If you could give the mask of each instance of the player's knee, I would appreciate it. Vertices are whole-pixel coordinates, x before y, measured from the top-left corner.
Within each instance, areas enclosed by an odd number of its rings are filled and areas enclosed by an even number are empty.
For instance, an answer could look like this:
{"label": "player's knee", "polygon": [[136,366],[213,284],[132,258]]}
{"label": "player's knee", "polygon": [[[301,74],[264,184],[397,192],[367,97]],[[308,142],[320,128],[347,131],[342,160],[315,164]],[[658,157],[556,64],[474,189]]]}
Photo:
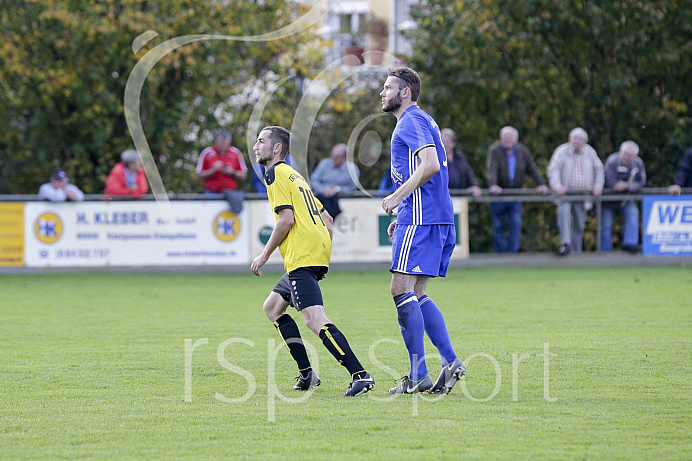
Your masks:
{"label": "player's knee", "polygon": [[264,304],[263,307],[264,312],[270,321],[275,322],[283,313],[282,309],[275,303],[270,299],[267,299]]}
{"label": "player's knee", "polygon": [[305,322],[307,327],[314,333],[318,335],[323,326],[331,322],[329,320],[326,316],[322,315],[315,316],[314,314],[310,316],[305,316]]}

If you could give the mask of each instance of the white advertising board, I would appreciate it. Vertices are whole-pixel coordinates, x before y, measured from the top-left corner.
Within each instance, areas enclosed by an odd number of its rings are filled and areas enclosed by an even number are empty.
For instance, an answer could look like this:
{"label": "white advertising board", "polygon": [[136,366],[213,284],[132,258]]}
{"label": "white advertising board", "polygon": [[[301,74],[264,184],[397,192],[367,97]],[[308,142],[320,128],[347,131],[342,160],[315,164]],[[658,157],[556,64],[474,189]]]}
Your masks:
{"label": "white advertising board", "polygon": [[249,213],[247,205],[239,216],[229,211],[225,201],[190,201],[170,202],[170,209],[159,205],[155,202],[108,202],[59,203],[43,202],[27,202],[24,209],[25,243],[25,265],[29,267],[112,266],[205,265],[222,265],[245,264],[249,261]]}
{"label": "white advertising board", "polygon": [[[381,207],[381,199],[372,198],[342,199],[339,204],[342,212],[335,220],[331,262],[336,263],[371,262],[382,262],[391,261],[391,240],[385,231],[393,218],[386,215]],[[253,201],[251,207],[251,227],[252,257],[258,255],[262,250],[275,224],[274,214],[267,201]],[[467,258],[469,254],[468,237],[468,203],[466,199],[454,199],[453,200],[457,224],[458,241],[452,259]],[[269,260],[274,263],[282,263],[278,249]]]}

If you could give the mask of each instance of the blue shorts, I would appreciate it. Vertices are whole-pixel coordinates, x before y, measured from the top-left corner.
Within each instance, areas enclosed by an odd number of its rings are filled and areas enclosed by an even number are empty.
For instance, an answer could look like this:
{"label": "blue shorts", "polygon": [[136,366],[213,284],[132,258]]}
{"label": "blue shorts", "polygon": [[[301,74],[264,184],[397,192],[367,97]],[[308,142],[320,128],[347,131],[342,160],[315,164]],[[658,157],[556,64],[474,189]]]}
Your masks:
{"label": "blue shorts", "polygon": [[296,269],[290,273],[284,274],[274,287],[272,291],[278,293],[287,302],[298,311],[300,311],[307,307],[318,305],[323,305],[323,300],[320,287],[318,282],[326,275],[329,268],[318,266],[312,267],[304,267]]}
{"label": "blue shorts", "polygon": [[456,232],[453,224],[446,225],[396,225],[393,236],[392,247],[392,265],[389,271],[400,273],[433,277],[446,277],[450,259],[456,243]]}

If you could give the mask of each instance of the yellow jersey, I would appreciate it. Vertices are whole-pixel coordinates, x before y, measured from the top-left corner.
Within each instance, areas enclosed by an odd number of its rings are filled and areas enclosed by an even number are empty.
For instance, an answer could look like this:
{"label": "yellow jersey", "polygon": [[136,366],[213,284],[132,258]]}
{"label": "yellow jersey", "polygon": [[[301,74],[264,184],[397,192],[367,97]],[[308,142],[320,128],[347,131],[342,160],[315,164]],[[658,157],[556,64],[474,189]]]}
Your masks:
{"label": "yellow jersey", "polygon": [[269,202],[275,213],[275,220],[278,220],[278,211],[287,208],[292,208],[294,216],[294,223],[286,237],[279,245],[279,249],[284,261],[285,271],[290,272],[300,267],[319,266],[329,267],[332,245],[328,229],[320,213],[323,209],[322,204],[314,196],[307,181],[295,170],[289,165],[282,161],[274,165],[266,171],[265,177]]}

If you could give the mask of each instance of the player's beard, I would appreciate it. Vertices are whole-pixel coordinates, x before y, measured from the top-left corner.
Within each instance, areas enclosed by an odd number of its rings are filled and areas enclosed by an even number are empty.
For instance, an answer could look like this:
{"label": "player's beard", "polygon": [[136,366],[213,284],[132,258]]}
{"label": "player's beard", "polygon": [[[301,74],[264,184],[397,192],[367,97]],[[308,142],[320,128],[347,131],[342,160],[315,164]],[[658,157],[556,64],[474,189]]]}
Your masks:
{"label": "player's beard", "polygon": [[259,157],[258,155],[256,159],[258,161],[256,162],[264,166],[271,161],[272,157],[267,157],[261,155],[261,153]]}
{"label": "player's beard", "polygon": [[391,112],[396,110],[400,108],[402,104],[402,100],[400,92],[398,92],[396,96],[392,99],[386,102],[384,106],[383,107],[383,111],[386,112]]}

